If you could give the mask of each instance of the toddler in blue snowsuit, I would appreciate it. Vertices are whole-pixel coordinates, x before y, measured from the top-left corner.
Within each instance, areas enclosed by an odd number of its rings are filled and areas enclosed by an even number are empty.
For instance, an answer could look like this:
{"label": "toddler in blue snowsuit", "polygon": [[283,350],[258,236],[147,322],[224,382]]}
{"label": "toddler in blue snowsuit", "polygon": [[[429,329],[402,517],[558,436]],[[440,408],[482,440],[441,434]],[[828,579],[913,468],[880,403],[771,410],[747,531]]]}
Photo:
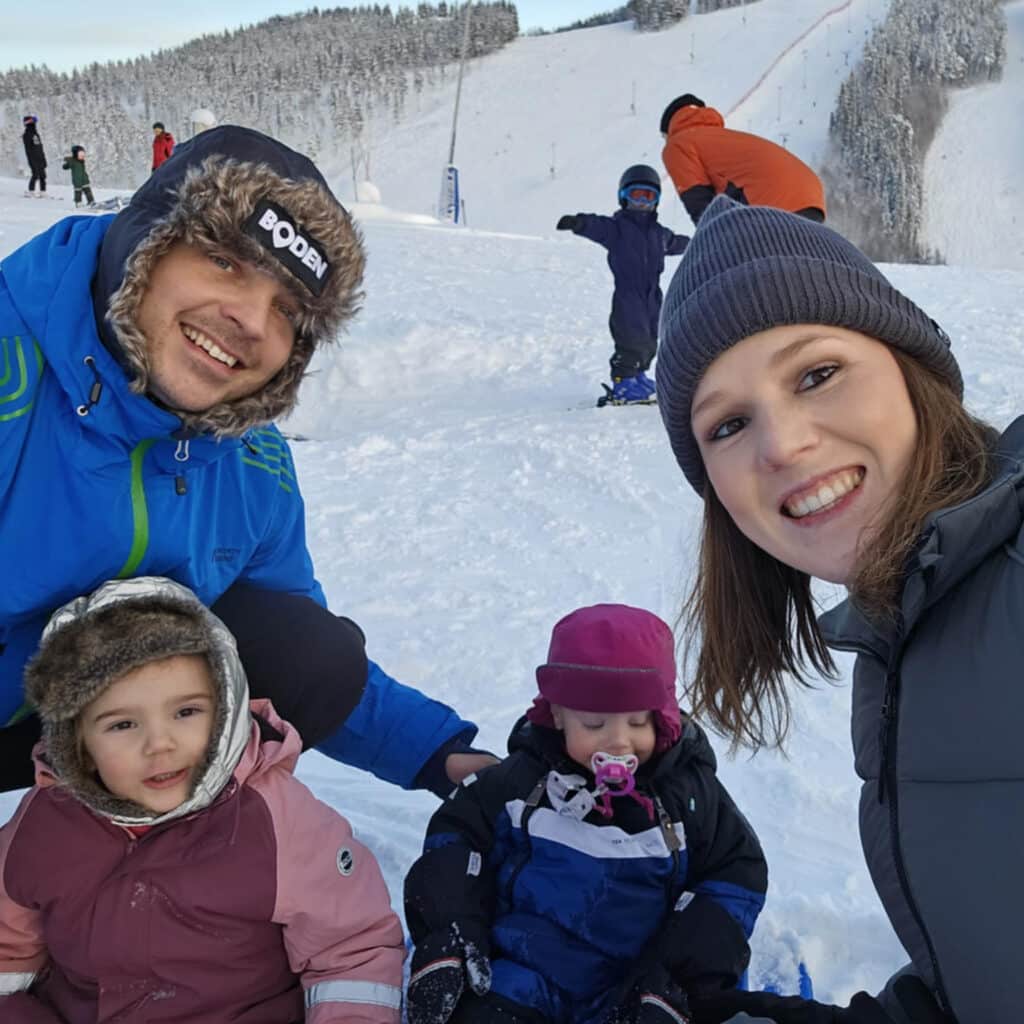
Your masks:
{"label": "toddler in blue snowsuit", "polygon": [[554,627],[547,663],[537,669],[539,696],[512,732],[507,760],[465,780],[431,818],[423,854],[405,878],[405,910],[415,949],[407,998],[408,1024],[485,1024],[603,1024],[608,1021],[676,1024],[690,1020],[686,996],[736,986],[749,961],[748,940],[764,901],[768,873],[758,839],[715,776],[715,758],[704,734],[676,705],[674,642],[669,626],[647,611],[620,605],[599,605],[574,611]]}
{"label": "toddler in blue snowsuit", "polygon": [[619,210],[611,217],[590,213],[561,216],[556,226],[558,230],[570,230],[605,247],[614,283],[609,327],[615,347],[610,362],[612,383],[598,404],[642,404],[654,401],[654,382],[645,375],[657,351],[657,332],[662,300],[660,281],[665,255],[682,255],[689,241],[687,236],[677,235],[657,221],[657,210],[661,189],[659,172],[647,165],[635,165],[624,171],[619,184]]}

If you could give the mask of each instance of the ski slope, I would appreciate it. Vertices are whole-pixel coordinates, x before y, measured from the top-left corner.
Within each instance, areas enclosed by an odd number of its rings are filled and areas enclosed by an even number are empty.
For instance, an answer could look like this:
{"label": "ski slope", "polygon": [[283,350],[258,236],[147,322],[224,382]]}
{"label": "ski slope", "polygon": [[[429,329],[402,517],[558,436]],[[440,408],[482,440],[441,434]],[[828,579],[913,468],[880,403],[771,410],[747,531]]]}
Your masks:
{"label": "ski slope", "polygon": [[[560,213],[616,209],[618,176],[628,165],[644,162],[661,169],[659,121],[665,105],[680,93],[692,92],[727,115],[727,126],[755,131],[787,146],[813,166],[824,156],[829,116],[844,78],[859,56],[868,31],[887,11],[887,0],[760,0],[751,4],[687,19],[660,33],[638,33],[627,22],[548,36],[523,38],[491,57],[470,64],[463,84],[455,151],[469,227],[549,235]],[[446,88],[407,99],[405,120],[397,126],[373,128],[371,176],[387,205],[421,213],[434,213],[451,136],[455,74]],[[353,195],[347,152],[324,161],[343,199]],[[665,204],[663,219],[674,230],[686,232],[693,228],[680,203]]]}
{"label": "ski slope", "polygon": [[[689,89],[729,110],[810,24],[837,5],[824,0],[765,1],[691,20],[666,33],[642,37],[616,26],[521,41],[473,70],[463,97],[465,111],[479,104],[479,133],[460,129],[461,162],[469,193],[470,230],[440,226],[428,217],[449,130],[440,111],[403,130],[388,141],[394,160],[374,174],[387,206],[355,206],[369,249],[366,308],[341,346],[318,356],[288,430],[305,438],[292,446],[307,505],[309,544],[332,607],[365,627],[371,654],[396,677],[450,703],[481,725],[480,743],[501,752],[507,731],[530,702],[553,622],[576,606],[608,600],[641,604],[673,623],[686,590],[701,507],[672,460],[656,408],[591,408],[607,370],[610,279],[599,248],[550,231],[558,212],[609,208],[620,168],[640,159],[659,165],[657,118],[664,100]],[[849,742],[849,658],[841,656],[842,678],[795,696],[796,723],[787,757],[772,752],[730,758],[717,740],[722,778],[761,836],[770,868],[770,896],[754,937],[753,982],[781,974],[795,992],[797,957],[807,959],[819,997],[843,1001],[858,988],[876,989],[904,959],[869,882],[856,833],[858,787]],[[969,407],[1002,427],[1024,408],[1024,330],[1018,312],[1024,272],[960,267],[886,267],[894,282],[944,325],[963,366]],[[843,77],[841,39],[858,40],[883,5],[856,0],[813,31],[829,34],[784,56],[731,119],[766,135],[789,123],[803,155],[821,152],[827,130],[828,90]],[[343,811],[379,857],[399,911],[402,875],[417,854],[434,797],[400,790],[310,753],[298,772],[320,797]],[[0,257],[69,211],[70,200],[22,199],[21,182],[0,179]],[[547,135],[562,124],[566,167],[553,179],[546,173]],[[644,117],[629,115],[629,80],[643,80]],[[508,154],[494,152],[500,119],[513,134]],[[802,106],[805,47],[809,89],[827,109]],[[666,201],[666,222],[687,229],[680,206]],[[691,35],[699,35],[699,75],[688,64]],[[14,808],[16,795],[0,796],[0,819]],[[788,99],[778,123],[778,84]],[[819,595],[826,605],[839,595],[827,587]],[[439,159],[423,157],[439,139]]]}
{"label": "ski slope", "polygon": [[1024,184],[1020,178],[1024,162],[1024,132],[1020,131],[1024,104],[1024,2],[1017,0],[1005,7],[1008,30],[1006,66],[1001,80],[955,92],[940,129],[926,156],[924,182],[925,197],[923,237],[927,245],[939,252],[947,263],[984,267],[1024,269]]}

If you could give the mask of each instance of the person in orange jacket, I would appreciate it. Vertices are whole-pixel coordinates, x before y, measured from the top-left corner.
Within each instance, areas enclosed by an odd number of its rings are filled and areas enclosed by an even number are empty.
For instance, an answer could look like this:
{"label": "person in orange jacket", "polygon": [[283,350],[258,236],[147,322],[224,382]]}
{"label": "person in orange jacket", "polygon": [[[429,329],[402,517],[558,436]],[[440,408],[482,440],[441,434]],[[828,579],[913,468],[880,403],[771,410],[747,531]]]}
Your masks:
{"label": "person in orange jacket", "polygon": [[153,148],[152,171],[156,170],[173,154],[175,142],[172,134],[166,131],[163,123],[158,121],[153,124]]}
{"label": "person in orange jacket", "polygon": [[660,128],[665,144],[662,155],[663,162],[687,211],[695,225],[715,196],[723,193],[746,205],[774,206],[822,223],[825,219],[825,200],[822,182],[814,171],[788,150],[763,137],[725,128],[723,115],[690,93],[678,97],[667,106],[661,117]]}

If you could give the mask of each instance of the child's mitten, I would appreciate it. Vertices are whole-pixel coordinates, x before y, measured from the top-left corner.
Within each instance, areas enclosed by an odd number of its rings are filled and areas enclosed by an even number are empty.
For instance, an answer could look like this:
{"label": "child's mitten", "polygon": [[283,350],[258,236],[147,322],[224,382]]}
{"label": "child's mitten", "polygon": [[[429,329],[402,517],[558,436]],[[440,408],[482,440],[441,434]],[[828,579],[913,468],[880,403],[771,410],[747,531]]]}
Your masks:
{"label": "child's mitten", "polygon": [[476,994],[482,996],[489,991],[492,980],[487,936],[474,934],[474,929],[453,922],[447,930],[429,933],[416,947],[411,964],[411,972],[407,995],[407,1024],[445,1024],[453,1013],[467,985]]}

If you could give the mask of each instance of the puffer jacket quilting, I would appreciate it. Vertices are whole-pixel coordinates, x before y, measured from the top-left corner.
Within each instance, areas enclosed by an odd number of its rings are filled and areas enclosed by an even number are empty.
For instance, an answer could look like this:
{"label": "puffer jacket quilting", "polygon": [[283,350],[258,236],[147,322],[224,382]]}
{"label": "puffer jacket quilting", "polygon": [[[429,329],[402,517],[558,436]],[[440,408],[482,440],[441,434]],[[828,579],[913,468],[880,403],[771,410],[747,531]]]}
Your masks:
{"label": "puffer jacket quilting", "polygon": [[1016,927],[1024,915],[1024,888],[1018,882],[1024,847],[1024,750],[1017,735],[1024,717],[1024,688],[1020,684],[1024,645],[1024,417],[1014,422],[1001,439],[994,481],[974,499],[933,516],[918,545],[903,590],[903,629],[874,630],[847,600],[821,621],[829,645],[857,652],[853,686],[853,733],[857,772],[863,780],[860,820],[862,841],[874,884],[915,969],[953,1012],[959,1024],[991,1024],[1019,1020],[1019,1000],[1012,979],[1021,961]]}

